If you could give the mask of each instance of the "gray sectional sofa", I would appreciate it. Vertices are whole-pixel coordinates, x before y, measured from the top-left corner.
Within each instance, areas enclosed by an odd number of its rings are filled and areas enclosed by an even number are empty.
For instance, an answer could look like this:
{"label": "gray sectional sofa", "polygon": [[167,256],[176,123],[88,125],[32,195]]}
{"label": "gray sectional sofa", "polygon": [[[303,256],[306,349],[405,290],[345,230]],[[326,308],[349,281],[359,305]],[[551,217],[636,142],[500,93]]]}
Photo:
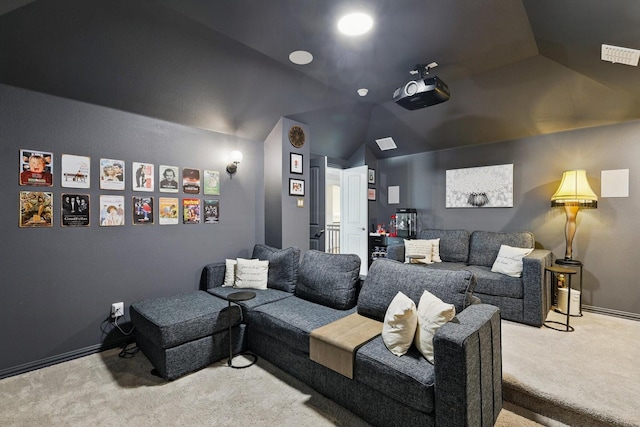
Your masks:
{"label": "gray sectional sofa", "polygon": [[[499,232],[455,230],[427,229],[418,233],[418,239],[440,239],[440,257],[443,262],[423,265],[427,268],[446,270],[467,270],[475,275],[477,283],[473,294],[484,303],[491,304],[501,308],[501,318],[535,326],[542,326],[551,307],[549,282],[545,274],[545,267],[553,264],[551,251],[540,249],[535,249],[523,259],[523,268],[522,277],[512,277],[490,271],[502,245],[524,248],[535,248],[535,239],[531,232]],[[390,245],[387,249],[387,258],[399,261],[405,261],[405,245]]]}
{"label": "gray sectional sofa", "polygon": [[[476,426],[493,425],[502,407],[502,380],[500,312],[496,306],[472,303],[476,278],[468,271],[440,271],[383,259],[374,261],[364,282],[359,279],[360,260],[357,256],[329,254],[311,250],[299,261],[299,250],[292,248],[281,250],[262,245],[255,245],[253,257],[270,260],[268,289],[256,291],[256,298],[241,302],[242,316],[233,317],[227,307],[226,321],[234,322],[234,346],[237,351],[248,350],[272,363],[353,412],[374,425]],[[444,301],[455,305],[457,316],[439,329],[434,339],[435,364],[429,363],[414,346],[402,357],[395,356],[387,349],[380,335],[360,347],[355,353],[353,380],[309,359],[310,332],[355,312],[382,322],[388,305],[400,290],[417,304],[425,289]],[[196,320],[177,319],[181,323],[189,323],[188,327],[170,327],[171,320],[163,321],[162,317],[179,310],[189,314],[191,302],[200,307],[209,297],[214,311],[228,303],[222,298],[239,289],[224,286],[225,262],[205,265],[201,287],[195,302],[178,295],[173,302],[163,299],[144,301],[131,305],[132,319],[138,333],[151,335],[137,338],[140,347],[164,377],[170,371],[172,378],[207,365],[211,358],[224,358],[220,350],[228,349],[227,334],[223,328],[216,327],[222,319],[220,315],[200,316],[206,309],[200,308]],[[174,336],[182,330],[191,342],[182,342]],[[193,351],[198,356],[197,367],[189,360]],[[153,322],[164,323],[162,328],[150,327]],[[161,338],[165,331],[172,339]],[[175,348],[166,347],[169,341]]]}

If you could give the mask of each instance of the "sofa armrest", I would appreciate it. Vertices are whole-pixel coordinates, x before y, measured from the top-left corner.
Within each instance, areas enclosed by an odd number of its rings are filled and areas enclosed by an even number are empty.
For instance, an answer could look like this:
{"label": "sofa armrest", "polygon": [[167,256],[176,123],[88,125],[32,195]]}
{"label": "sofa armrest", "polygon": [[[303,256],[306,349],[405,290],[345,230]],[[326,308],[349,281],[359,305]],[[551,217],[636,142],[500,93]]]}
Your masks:
{"label": "sofa armrest", "polygon": [[390,259],[402,262],[406,261],[405,260],[405,248],[404,244],[393,244],[388,246],[387,247],[387,258]]}
{"label": "sofa armrest", "polygon": [[493,426],[502,408],[502,370],[500,313],[497,307],[486,304],[471,305],[461,312],[451,321],[442,326],[437,332],[434,338],[435,376],[435,424],[439,426]]}
{"label": "sofa armrest", "polygon": [[552,254],[549,250],[539,249],[535,249],[532,253],[523,258],[523,272],[522,276],[523,284],[523,323],[539,327],[542,326],[551,307],[550,283],[545,272],[545,267],[552,265]]}
{"label": "sofa armrest", "polygon": [[205,291],[208,289],[223,286],[224,281],[226,266],[226,262],[218,262],[205,265],[201,274],[200,289]]}

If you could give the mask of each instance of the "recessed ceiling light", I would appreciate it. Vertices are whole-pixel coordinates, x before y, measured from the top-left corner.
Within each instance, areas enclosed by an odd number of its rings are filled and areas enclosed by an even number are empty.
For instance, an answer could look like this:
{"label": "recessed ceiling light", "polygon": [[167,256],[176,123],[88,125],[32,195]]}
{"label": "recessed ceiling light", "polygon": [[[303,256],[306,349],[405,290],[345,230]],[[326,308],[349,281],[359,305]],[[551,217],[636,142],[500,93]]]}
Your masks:
{"label": "recessed ceiling light", "polygon": [[392,137],[384,137],[386,138],[377,139],[375,140],[381,151],[392,150],[390,149],[394,149],[398,148]]}
{"label": "recessed ceiling light", "polygon": [[303,50],[299,50],[290,53],[289,58],[292,63],[299,65],[306,65],[312,62],[313,60],[313,55],[309,52]]}
{"label": "recessed ceiling light", "polygon": [[353,36],[361,35],[369,31],[373,25],[373,20],[368,14],[357,12],[358,13],[353,13],[343,16],[338,22],[338,27],[339,31],[346,35]]}
{"label": "recessed ceiling light", "polygon": [[357,90],[357,93],[362,97],[366,96],[368,93],[368,89],[364,88],[361,88]]}

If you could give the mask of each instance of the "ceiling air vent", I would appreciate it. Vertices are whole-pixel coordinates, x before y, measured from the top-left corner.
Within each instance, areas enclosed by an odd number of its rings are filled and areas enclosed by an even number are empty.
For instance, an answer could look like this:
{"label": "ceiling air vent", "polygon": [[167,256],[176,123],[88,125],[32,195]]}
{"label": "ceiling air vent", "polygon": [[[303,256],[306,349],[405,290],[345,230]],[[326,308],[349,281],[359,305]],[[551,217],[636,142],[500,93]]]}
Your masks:
{"label": "ceiling air vent", "polygon": [[384,137],[386,138],[376,139],[376,142],[379,147],[381,151],[392,150],[390,149],[394,149],[398,148],[394,141],[391,137]]}
{"label": "ceiling air vent", "polygon": [[640,55],[640,50],[614,46],[610,45],[602,44],[601,59],[608,62],[624,64],[634,66],[638,66]]}

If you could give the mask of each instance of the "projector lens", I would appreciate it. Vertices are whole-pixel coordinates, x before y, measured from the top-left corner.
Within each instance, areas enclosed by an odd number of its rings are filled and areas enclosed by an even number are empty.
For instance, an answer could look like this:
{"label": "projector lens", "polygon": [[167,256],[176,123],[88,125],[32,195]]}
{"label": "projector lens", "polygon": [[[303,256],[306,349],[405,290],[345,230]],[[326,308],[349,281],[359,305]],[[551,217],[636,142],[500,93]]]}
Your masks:
{"label": "projector lens", "polygon": [[405,87],[405,93],[409,96],[411,96],[417,93],[418,89],[418,86],[416,82],[414,81],[410,81],[412,82],[407,83]]}

